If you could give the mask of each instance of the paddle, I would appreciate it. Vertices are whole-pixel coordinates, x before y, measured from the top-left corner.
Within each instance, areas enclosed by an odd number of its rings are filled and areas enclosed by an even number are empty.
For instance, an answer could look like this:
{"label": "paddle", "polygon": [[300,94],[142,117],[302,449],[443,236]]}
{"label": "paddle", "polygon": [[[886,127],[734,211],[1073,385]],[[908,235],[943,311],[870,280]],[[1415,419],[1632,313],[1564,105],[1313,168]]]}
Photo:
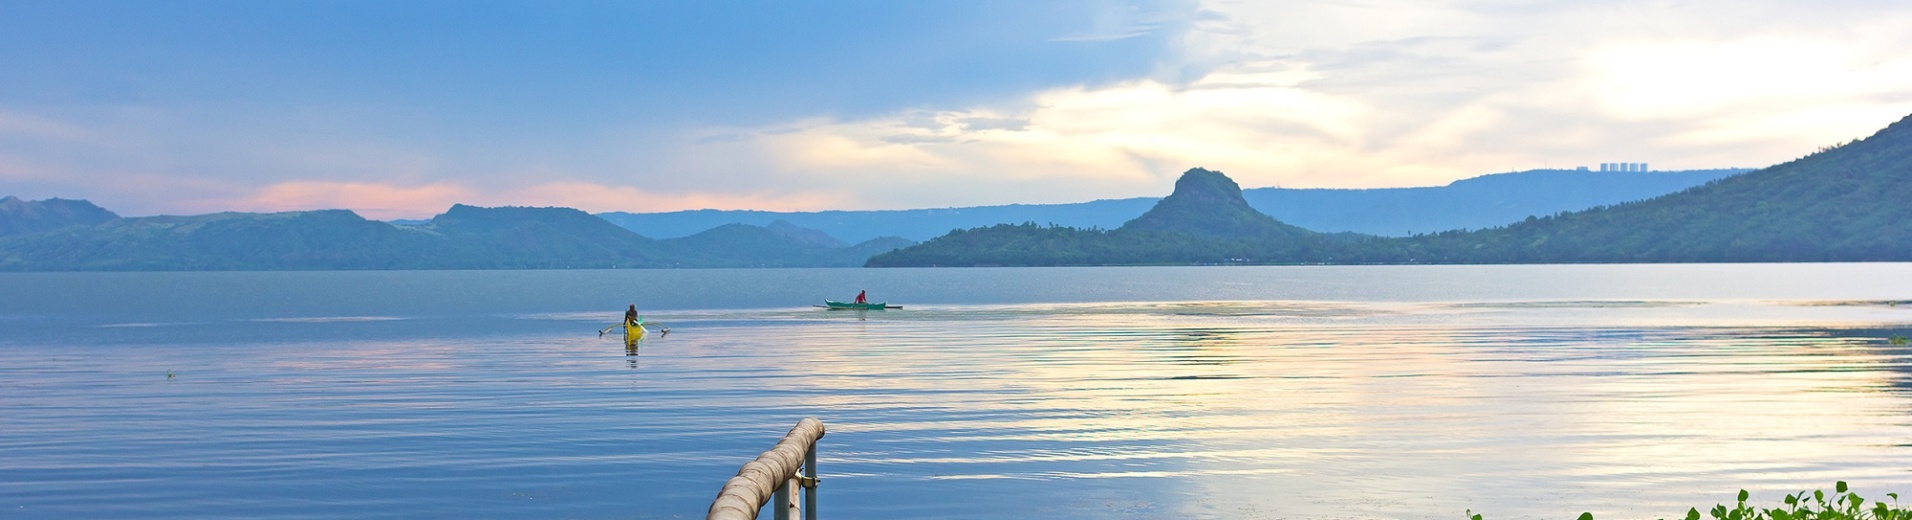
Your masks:
{"label": "paddle", "polygon": [[[600,330],[599,333],[600,337],[612,330],[623,326],[623,324],[615,324]],[[670,328],[666,326],[657,326],[660,336],[666,335],[670,332]],[[650,325],[648,324],[640,323],[640,326]]]}

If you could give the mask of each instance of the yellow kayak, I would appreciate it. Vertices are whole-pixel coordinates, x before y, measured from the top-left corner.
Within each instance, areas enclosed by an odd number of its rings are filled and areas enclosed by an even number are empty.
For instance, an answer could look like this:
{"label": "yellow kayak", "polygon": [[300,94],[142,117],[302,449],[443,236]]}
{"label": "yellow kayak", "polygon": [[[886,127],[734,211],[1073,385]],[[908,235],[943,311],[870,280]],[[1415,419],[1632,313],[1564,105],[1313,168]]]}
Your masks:
{"label": "yellow kayak", "polygon": [[641,322],[634,324],[625,324],[625,337],[627,342],[635,342],[643,338],[646,332]]}

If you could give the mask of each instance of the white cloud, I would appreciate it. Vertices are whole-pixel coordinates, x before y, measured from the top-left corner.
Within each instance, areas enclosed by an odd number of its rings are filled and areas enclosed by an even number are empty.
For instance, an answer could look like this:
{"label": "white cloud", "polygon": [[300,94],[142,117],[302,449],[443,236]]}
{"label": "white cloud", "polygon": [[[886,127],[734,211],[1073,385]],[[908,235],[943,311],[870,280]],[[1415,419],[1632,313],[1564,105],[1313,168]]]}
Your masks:
{"label": "white cloud", "polygon": [[[725,143],[732,157],[753,157],[789,177],[805,178],[857,196],[864,206],[893,207],[1018,202],[1060,202],[1101,197],[1159,195],[1178,172],[1195,165],[1224,170],[1247,186],[1369,187],[1431,185],[1495,171],[1627,161],[1650,162],[1661,168],[1764,166],[1799,156],[1819,146],[1862,136],[1912,111],[1912,39],[1894,28],[1912,24],[1912,6],[1877,4],[1848,8],[1758,3],[1379,2],[1212,2],[1187,39],[1188,63],[1210,63],[1213,71],[1183,84],[1150,79],[1092,88],[1072,87],[1034,93],[1019,107],[952,107],[864,119],[805,121],[798,131]],[[1014,121],[1011,125],[972,124],[968,121]],[[1789,17],[1782,29],[1770,17]]]}

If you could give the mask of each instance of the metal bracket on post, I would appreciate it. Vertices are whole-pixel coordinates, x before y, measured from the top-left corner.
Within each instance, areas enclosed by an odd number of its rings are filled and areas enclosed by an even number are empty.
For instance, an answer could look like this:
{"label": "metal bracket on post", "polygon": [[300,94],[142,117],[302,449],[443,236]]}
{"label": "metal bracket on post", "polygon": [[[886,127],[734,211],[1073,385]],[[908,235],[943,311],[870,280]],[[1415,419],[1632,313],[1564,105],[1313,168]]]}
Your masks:
{"label": "metal bracket on post", "polygon": [[813,476],[798,475],[796,478],[798,483],[802,488],[809,489],[816,489],[820,481],[820,478]]}

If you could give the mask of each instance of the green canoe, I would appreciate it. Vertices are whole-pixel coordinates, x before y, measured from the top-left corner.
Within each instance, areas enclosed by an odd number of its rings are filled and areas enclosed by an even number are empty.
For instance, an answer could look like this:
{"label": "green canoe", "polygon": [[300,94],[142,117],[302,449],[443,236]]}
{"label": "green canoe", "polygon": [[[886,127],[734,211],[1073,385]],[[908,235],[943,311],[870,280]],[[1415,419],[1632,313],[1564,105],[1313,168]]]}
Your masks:
{"label": "green canoe", "polygon": [[900,306],[888,306],[882,302],[856,303],[825,300],[825,307],[831,310],[869,310],[900,309]]}

